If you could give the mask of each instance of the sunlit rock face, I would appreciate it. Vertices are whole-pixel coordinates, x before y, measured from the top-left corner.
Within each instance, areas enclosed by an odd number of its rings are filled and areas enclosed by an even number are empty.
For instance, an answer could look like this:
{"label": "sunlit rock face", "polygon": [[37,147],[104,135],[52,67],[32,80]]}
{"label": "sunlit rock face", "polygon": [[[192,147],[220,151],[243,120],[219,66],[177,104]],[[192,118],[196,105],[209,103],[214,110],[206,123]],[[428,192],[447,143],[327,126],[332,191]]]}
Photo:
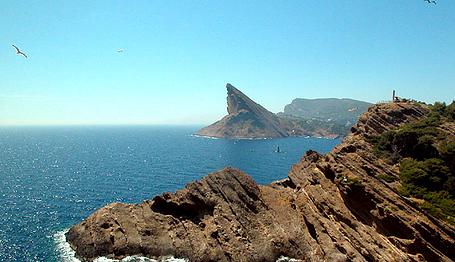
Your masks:
{"label": "sunlit rock face", "polygon": [[259,138],[282,137],[288,136],[286,129],[282,126],[278,117],[274,114],[252,100],[233,86],[227,83],[227,109],[228,115],[213,124],[198,131],[197,135],[214,137],[235,138]]}
{"label": "sunlit rock face", "polygon": [[226,138],[275,138],[293,136],[309,136],[335,138],[345,134],[342,132],[336,132],[339,128],[332,126],[335,124],[329,124],[318,121],[314,123],[307,123],[308,119],[303,119],[298,117],[285,115],[277,115],[269,111],[259,104],[252,100],[239,90],[230,84],[227,84],[227,110],[228,114],[220,120],[198,131],[196,135],[211,137]]}
{"label": "sunlit rock face", "polygon": [[[429,111],[425,106],[409,103],[395,103],[372,106],[362,117],[342,143],[325,156],[312,151],[307,152],[300,162],[292,167],[287,178],[268,185],[258,185],[247,175],[237,169],[226,168],[189,184],[183,189],[173,193],[166,193],[139,204],[128,204],[114,203],[100,209],[79,224],[73,226],[65,236],[78,256],[87,260],[92,260],[99,256],[120,258],[130,255],[139,255],[153,258],[169,255],[186,258],[192,261],[275,261],[284,257],[305,261],[450,261],[455,259],[455,232],[453,227],[438,219],[428,216],[413,203],[396,192],[396,186],[381,179],[380,174],[398,177],[398,167],[383,161],[374,155],[368,137],[382,133],[414,120],[422,118]],[[228,111],[234,114],[245,110],[245,105],[237,101]]]}

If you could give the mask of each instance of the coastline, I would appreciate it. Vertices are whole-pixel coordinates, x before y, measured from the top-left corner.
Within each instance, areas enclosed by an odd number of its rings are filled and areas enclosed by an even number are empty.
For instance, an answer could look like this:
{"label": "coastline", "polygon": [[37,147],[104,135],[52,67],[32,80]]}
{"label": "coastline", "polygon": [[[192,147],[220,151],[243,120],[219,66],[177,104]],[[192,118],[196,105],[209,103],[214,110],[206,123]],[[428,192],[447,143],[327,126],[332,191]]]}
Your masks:
{"label": "coastline", "polygon": [[344,137],[345,136],[340,135],[332,136],[297,136],[277,137],[251,137],[253,138],[247,137],[221,137],[209,136],[196,134],[192,134],[189,136],[195,137],[209,139],[216,139],[237,140],[261,140],[276,139],[297,138],[311,138],[324,139],[331,140],[340,139]]}
{"label": "coastline", "polygon": [[[65,229],[57,232],[52,236],[54,240],[55,246],[55,250],[58,255],[58,258],[63,262],[82,262],[78,257],[77,259],[76,253],[71,247],[65,236],[67,232],[68,232],[70,228]],[[99,257],[94,260],[94,262],[188,262],[188,260],[183,258],[176,258],[170,255],[171,256],[165,256],[154,259],[146,257],[140,256],[127,256],[121,259],[113,259],[105,257]]]}
{"label": "coastline", "polygon": [[[277,261],[281,259],[310,257],[316,260],[339,261],[364,260],[393,260],[398,257],[404,260],[449,261],[453,254],[447,247],[453,246],[452,229],[415,208],[379,177],[385,173],[397,177],[397,168],[377,159],[367,138],[398,127],[405,123],[424,117],[428,110],[418,105],[402,103],[372,108],[361,117],[348,136],[329,153],[323,155],[311,150],[306,152],[299,162],[293,165],[286,178],[266,185],[259,185],[248,175],[238,169],[227,167],[188,184],[183,188],[172,193],[165,193],[138,204],[112,203],[96,211],[82,222],[72,227],[66,237],[81,256],[91,259],[101,256],[111,256],[121,259],[126,255],[146,255],[150,257],[172,254],[188,258],[192,261]],[[422,229],[430,231],[432,235],[420,235]],[[404,212],[391,212],[387,210],[395,210]],[[415,249],[423,250],[416,254]],[[387,237],[395,236],[392,241]],[[128,242],[123,241],[128,235]]]}

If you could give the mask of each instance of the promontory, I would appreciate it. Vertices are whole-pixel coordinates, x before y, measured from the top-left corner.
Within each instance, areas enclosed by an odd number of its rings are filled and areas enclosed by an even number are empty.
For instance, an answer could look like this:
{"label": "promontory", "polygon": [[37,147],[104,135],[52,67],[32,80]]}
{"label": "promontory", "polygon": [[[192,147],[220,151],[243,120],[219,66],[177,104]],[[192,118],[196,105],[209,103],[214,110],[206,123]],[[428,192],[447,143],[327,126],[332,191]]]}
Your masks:
{"label": "promontory", "polygon": [[312,136],[334,138],[344,134],[338,131],[330,125],[317,123],[309,125],[307,119],[304,119],[289,115],[277,115],[269,111],[265,108],[251,99],[235,87],[228,83],[226,86],[227,92],[227,110],[228,114],[218,121],[198,131],[196,135],[221,138],[273,138],[295,136]]}
{"label": "promontory", "polygon": [[[250,176],[234,168],[228,168],[212,173],[174,193],[165,193],[138,204],[113,203],[98,210],[80,223],[72,227],[65,236],[79,258],[89,261],[101,256],[118,259],[130,255],[138,255],[153,258],[170,255],[192,261],[275,261],[281,257],[293,258],[297,261],[451,261],[455,259],[455,232],[452,213],[453,167],[455,129],[453,107],[448,110],[417,103],[398,102],[373,105],[363,114],[348,136],[328,154],[324,155],[309,150],[302,159],[291,168],[287,178],[267,185],[258,185]],[[257,134],[283,136],[289,134],[279,123],[279,119],[228,84],[228,116],[213,128],[219,135],[232,134],[221,127],[223,123],[248,119]],[[247,135],[246,126],[244,131],[234,134]]]}

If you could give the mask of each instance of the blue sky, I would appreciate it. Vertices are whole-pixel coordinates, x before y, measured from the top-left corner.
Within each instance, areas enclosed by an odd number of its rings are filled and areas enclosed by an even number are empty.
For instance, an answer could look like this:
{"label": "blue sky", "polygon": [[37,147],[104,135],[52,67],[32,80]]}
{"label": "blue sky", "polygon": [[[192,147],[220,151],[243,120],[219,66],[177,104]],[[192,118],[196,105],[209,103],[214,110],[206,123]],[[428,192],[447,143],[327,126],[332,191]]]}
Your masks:
{"label": "blue sky", "polygon": [[[133,124],[208,124],[226,114],[225,84],[229,82],[273,112],[278,112],[294,98],[346,97],[373,102],[389,99],[392,88],[401,96],[431,102],[438,100],[448,102],[455,98],[455,0],[439,0],[437,5],[428,5],[422,0],[391,0],[233,1],[29,1],[3,0],[0,15],[0,125]],[[30,56],[28,60],[16,55],[10,44],[15,44]],[[120,48],[124,49],[123,54],[115,51]]]}

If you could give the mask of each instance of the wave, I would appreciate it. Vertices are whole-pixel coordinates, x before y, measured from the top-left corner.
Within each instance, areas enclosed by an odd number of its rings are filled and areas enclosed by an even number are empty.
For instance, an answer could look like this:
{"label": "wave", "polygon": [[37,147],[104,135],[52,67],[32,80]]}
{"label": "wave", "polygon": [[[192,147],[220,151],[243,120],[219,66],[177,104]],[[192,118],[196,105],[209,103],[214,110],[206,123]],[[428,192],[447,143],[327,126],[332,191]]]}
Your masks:
{"label": "wave", "polygon": [[[64,230],[56,232],[53,237],[55,244],[55,250],[59,257],[60,261],[65,262],[81,262],[76,256],[75,252],[70,245],[66,240],[65,234],[69,231],[69,228]],[[129,256],[120,260],[105,258],[107,257],[100,257],[94,260],[97,262],[188,262],[188,260],[171,256],[162,257],[157,259],[151,259],[146,257],[136,256]]]}
{"label": "wave", "polygon": [[282,256],[275,261],[277,262],[298,262],[303,260],[300,260],[296,259],[283,256]]}
{"label": "wave", "polygon": [[194,134],[191,134],[190,136],[200,138],[213,139],[217,140],[215,139],[222,139],[218,137],[207,136]]}
{"label": "wave", "polygon": [[129,256],[119,260],[111,259],[103,257],[102,257],[95,259],[95,262],[187,262],[188,260],[177,258],[175,258],[172,256],[160,258],[157,260],[144,257],[136,256]]}
{"label": "wave", "polygon": [[[75,252],[67,241],[65,235],[69,229],[66,229],[61,231],[56,232],[53,236],[56,245],[55,249],[59,257],[62,262],[81,262],[76,256]],[[94,260],[97,262],[188,262],[187,259],[178,258],[172,257],[174,256],[163,257],[156,259],[152,259],[144,257],[138,256],[129,256],[120,260],[105,258],[107,257],[100,257]],[[296,259],[282,256],[275,261],[277,262],[296,262],[301,261]]]}
{"label": "wave", "polygon": [[203,135],[191,134],[190,136],[199,138],[212,139],[219,140],[217,139],[231,140],[235,141],[236,140],[262,140],[275,139],[273,138],[264,137],[262,138],[257,138],[239,137],[216,137]]}
{"label": "wave", "polygon": [[81,262],[80,260],[76,258],[76,256],[75,252],[71,247],[69,243],[66,240],[65,234],[70,230],[66,229],[61,231],[56,232],[53,236],[54,241],[56,245],[55,248],[56,252],[59,256],[62,262]]}

